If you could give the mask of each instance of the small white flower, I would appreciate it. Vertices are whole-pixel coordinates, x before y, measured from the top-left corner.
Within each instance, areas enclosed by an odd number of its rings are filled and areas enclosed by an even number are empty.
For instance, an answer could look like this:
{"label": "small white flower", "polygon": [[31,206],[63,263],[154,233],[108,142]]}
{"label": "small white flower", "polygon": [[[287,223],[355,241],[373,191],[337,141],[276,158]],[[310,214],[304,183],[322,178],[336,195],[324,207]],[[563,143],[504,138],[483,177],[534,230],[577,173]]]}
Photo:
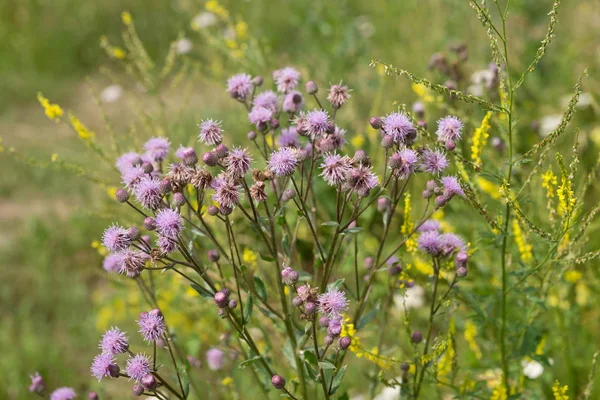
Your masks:
{"label": "small white flower", "polygon": [[182,38],[175,43],[176,49],[177,54],[185,54],[190,52],[193,46],[191,40],[187,38]]}
{"label": "small white flower", "polygon": [[194,30],[198,30],[207,28],[217,23],[217,17],[212,13],[206,11],[201,13],[200,13],[193,18],[191,25]]}
{"label": "small white flower", "polygon": [[534,360],[528,360],[524,359],[521,364],[523,370],[523,374],[530,379],[536,379],[543,374],[544,368],[540,363]]}
{"label": "small white flower", "polygon": [[385,387],[374,399],[375,400],[395,400],[400,398],[401,388],[402,387],[398,386],[393,388],[389,387]]}
{"label": "small white flower", "polygon": [[554,115],[550,115],[542,117],[540,124],[540,134],[543,138],[547,136],[558,127],[563,116],[559,114]]}
{"label": "small white flower", "polygon": [[360,16],[356,18],[356,22],[357,28],[360,33],[363,37],[368,39],[369,38],[373,36],[375,32],[375,28],[373,24],[372,24],[367,16]]}
{"label": "small white flower", "polygon": [[394,297],[394,302],[397,309],[404,312],[404,306],[407,309],[415,308],[419,308],[423,306],[425,301],[424,297],[425,291],[423,287],[416,285],[411,288],[408,288],[405,292],[404,296],[397,294]]}
{"label": "small white flower", "polygon": [[111,103],[117,101],[123,94],[123,88],[118,85],[114,84],[107,87],[101,91],[100,96],[100,100],[105,103]]}

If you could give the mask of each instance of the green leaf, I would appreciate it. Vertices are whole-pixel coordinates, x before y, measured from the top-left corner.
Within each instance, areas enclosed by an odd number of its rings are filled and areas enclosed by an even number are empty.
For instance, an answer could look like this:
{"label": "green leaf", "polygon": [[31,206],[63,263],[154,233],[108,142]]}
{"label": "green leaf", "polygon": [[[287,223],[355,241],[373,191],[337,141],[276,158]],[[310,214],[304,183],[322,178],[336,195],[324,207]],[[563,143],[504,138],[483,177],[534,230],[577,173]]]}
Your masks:
{"label": "green leaf", "polygon": [[332,369],[334,370],[337,368],[332,363],[325,361],[321,361],[323,362],[318,362],[318,365],[324,370]]}
{"label": "green leaf", "polygon": [[329,226],[327,227],[339,226],[339,223],[335,221],[326,221],[321,224],[321,226]]}
{"label": "green leaf", "polygon": [[259,276],[255,275],[254,274],[253,278],[256,291],[260,299],[261,299],[266,302],[267,297],[267,293],[265,284],[264,283]]}
{"label": "green leaf", "polygon": [[276,260],[270,256],[268,256],[266,255],[261,252],[259,252],[261,259],[267,262],[273,262]]}
{"label": "green leaf", "polygon": [[207,236],[202,232],[199,230],[193,227],[191,231],[194,236],[205,237]]}
{"label": "green leaf", "polygon": [[178,368],[178,372],[182,382],[184,391],[183,396],[186,400],[189,395],[190,387],[190,383],[186,367],[182,366]]}
{"label": "green leaf", "polygon": [[360,232],[364,229],[361,227],[355,227],[353,228],[348,228],[343,231],[343,233],[348,234],[355,234]]}
{"label": "green leaf", "polygon": [[344,378],[347,365],[344,365],[335,376],[333,380],[329,394],[332,395],[335,393],[342,383]]}
{"label": "green leaf", "polygon": [[376,306],[367,313],[360,318],[356,326],[356,330],[359,330],[368,324],[376,315],[380,307]]}
{"label": "green leaf", "polygon": [[259,355],[258,355],[251,358],[240,363],[238,366],[239,369],[244,369],[248,366],[255,363],[261,359],[263,357]]}
{"label": "green leaf", "polygon": [[304,364],[304,365],[310,379],[316,382],[320,381],[319,380],[318,377],[318,373],[305,359]]}
{"label": "green leaf", "polygon": [[246,301],[244,305],[244,325],[248,324],[252,314],[253,306],[253,299],[252,294],[248,293],[248,295]]}
{"label": "green leaf", "polygon": [[345,279],[343,278],[341,278],[337,280],[328,285],[328,290],[336,290],[342,287],[344,283]]}
{"label": "green leaf", "polygon": [[316,355],[311,351],[309,350],[307,350],[303,352],[303,354],[304,360],[308,362],[313,365],[317,366],[318,364],[318,359]]}
{"label": "green leaf", "polygon": [[195,290],[202,296],[208,298],[213,298],[213,294],[212,294],[205,288],[201,286],[194,284],[189,285]]}

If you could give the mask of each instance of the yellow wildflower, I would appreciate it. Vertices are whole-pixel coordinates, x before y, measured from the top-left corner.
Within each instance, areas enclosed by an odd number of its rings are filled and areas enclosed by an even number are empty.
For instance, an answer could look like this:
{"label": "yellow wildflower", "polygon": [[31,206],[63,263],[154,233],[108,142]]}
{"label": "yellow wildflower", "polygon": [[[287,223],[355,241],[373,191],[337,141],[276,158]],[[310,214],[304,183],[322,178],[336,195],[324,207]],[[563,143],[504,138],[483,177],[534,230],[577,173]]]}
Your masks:
{"label": "yellow wildflower", "polygon": [[95,133],[84,126],[78,118],[71,114],[69,114],[69,118],[72,126],[79,136],[79,137],[85,141],[91,141],[95,137]]}
{"label": "yellow wildflower", "polygon": [[475,164],[481,166],[482,164],[481,154],[483,149],[487,143],[487,139],[489,138],[489,130],[491,129],[490,120],[493,112],[487,112],[482,121],[480,126],[474,131],[472,140],[471,153],[471,158]]}
{"label": "yellow wildflower", "polygon": [[553,395],[555,400],[569,400],[569,396],[567,395],[568,387],[567,385],[561,387],[559,382],[560,381],[556,380],[552,388]]}
{"label": "yellow wildflower", "polygon": [[236,36],[239,40],[244,41],[248,38],[248,24],[243,21],[241,21],[236,24],[234,29],[236,34]]}
{"label": "yellow wildflower", "polygon": [[207,10],[224,19],[228,19],[229,17],[229,12],[216,0],[210,0],[204,5]]}
{"label": "yellow wildflower", "polygon": [[573,209],[575,205],[576,201],[572,187],[572,183],[567,177],[563,175],[561,179],[561,184],[557,191],[558,198],[559,202],[558,211],[561,215],[569,214]]}
{"label": "yellow wildflower", "polygon": [[233,383],[233,381],[232,377],[227,377],[223,379],[221,383],[223,386],[227,386]]}
{"label": "yellow wildflower", "polygon": [[105,248],[100,241],[96,240],[91,242],[91,247],[97,250],[98,254],[102,256],[106,256],[108,253],[108,249]]}
{"label": "yellow wildflower", "polygon": [[575,294],[576,298],[575,299],[576,303],[580,306],[584,306],[588,304],[591,294],[589,287],[583,282],[578,282],[575,286]]}
{"label": "yellow wildflower", "polygon": [[365,141],[365,136],[363,135],[355,135],[351,140],[351,144],[352,144],[354,148],[359,148],[363,146]]}
{"label": "yellow wildflower", "polygon": [[442,382],[448,382],[447,378],[451,374],[452,370],[452,365],[454,361],[455,355],[453,344],[453,339],[449,335],[448,341],[445,347],[445,351],[440,359],[439,359],[437,367],[438,369],[438,379]]}
{"label": "yellow wildflower", "polygon": [[417,271],[421,272],[421,273],[430,276],[428,275],[433,275],[434,271],[433,270],[433,266],[429,263],[425,261],[421,258],[417,257],[414,262],[415,267]]}
{"label": "yellow wildflower", "polygon": [[[410,193],[406,193],[405,196],[404,219],[403,224],[401,227],[401,233],[406,236],[412,232],[414,228],[414,222],[412,222],[410,218],[411,208],[411,197]],[[406,248],[408,252],[414,252],[417,248],[417,241],[412,235],[411,238],[407,239],[405,243]]]}
{"label": "yellow wildflower", "polygon": [[474,352],[477,359],[481,359],[482,355],[482,352],[475,339],[477,335],[478,331],[477,327],[474,323],[469,320],[467,320],[465,327],[464,337],[468,344],[470,349]]}
{"label": "yellow wildflower", "polygon": [[564,276],[566,281],[572,283],[576,283],[582,278],[582,274],[580,271],[574,270],[569,270],[571,271],[566,271]]}
{"label": "yellow wildflower", "polygon": [[494,199],[499,199],[500,197],[500,186],[480,176],[476,177],[477,183],[481,190],[487,194]]}
{"label": "yellow wildflower", "polygon": [[432,95],[430,91],[425,85],[421,84],[413,83],[411,86],[411,88],[416,95],[425,102],[427,103],[431,103],[435,101],[435,97]]}
{"label": "yellow wildflower", "polygon": [[542,180],[542,186],[547,192],[547,198],[554,198],[554,188],[557,184],[557,178],[556,176],[551,169],[549,169],[541,176]]}
{"label": "yellow wildflower", "polygon": [[537,355],[542,355],[544,350],[545,345],[547,340],[546,336],[544,336],[537,345],[535,353]]}
{"label": "yellow wildflower", "polygon": [[128,26],[132,23],[132,17],[130,13],[126,11],[123,11],[121,14],[122,23]]}
{"label": "yellow wildflower", "polygon": [[257,264],[257,253],[250,249],[250,248],[246,247],[243,252],[242,259],[245,265],[249,267],[256,268]]}
{"label": "yellow wildflower", "polygon": [[126,58],[126,52],[122,49],[119,47],[113,47],[112,50],[112,55],[116,58],[121,60]]}
{"label": "yellow wildflower", "polygon": [[53,153],[51,156],[51,162],[56,162],[58,159],[58,155],[57,153]]}
{"label": "yellow wildflower", "polygon": [[38,92],[37,97],[38,100],[44,109],[46,115],[49,119],[59,123],[61,117],[64,113],[62,109],[58,104],[54,104],[50,103],[48,99],[43,96],[41,92]]}
{"label": "yellow wildflower", "polygon": [[505,400],[508,398],[505,387],[501,385],[495,387],[490,398],[490,400]]}
{"label": "yellow wildflower", "polygon": [[108,196],[112,199],[114,199],[116,195],[118,188],[113,186],[106,189],[106,192]]}
{"label": "yellow wildflower", "polygon": [[517,220],[515,218],[513,221],[513,232],[518,248],[521,258],[521,260],[525,262],[529,261],[533,258],[532,251],[532,245],[528,244],[525,237],[524,233],[523,233]]}

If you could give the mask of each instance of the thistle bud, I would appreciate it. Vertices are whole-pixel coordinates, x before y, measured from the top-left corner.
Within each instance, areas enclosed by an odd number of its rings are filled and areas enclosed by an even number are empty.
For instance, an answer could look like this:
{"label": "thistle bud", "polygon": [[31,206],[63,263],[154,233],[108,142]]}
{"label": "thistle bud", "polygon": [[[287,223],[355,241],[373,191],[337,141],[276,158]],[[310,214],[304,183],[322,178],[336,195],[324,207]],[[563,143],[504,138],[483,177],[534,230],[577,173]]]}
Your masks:
{"label": "thistle bud", "polygon": [[122,189],[118,189],[116,192],[115,197],[118,202],[123,203],[127,202],[129,199],[129,194],[126,190]]}
{"label": "thistle bud", "polygon": [[233,208],[226,206],[222,205],[219,210],[222,215],[226,216],[230,215],[233,211]]}
{"label": "thistle bud", "polygon": [[133,241],[137,240],[140,236],[140,232],[138,228],[134,227],[130,227],[127,231],[127,236]]}
{"label": "thistle bud", "polygon": [[285,387],[285,383],[286,383],[285,379],[279,375],[273,375],[271,381],[273,387],[279,390],[283,389]]}
{"label": "thistle bud", "polygon": [[462,278],[466,276],[467,276],[467,272],[468,272],[466,267],[462,266],[458,268],[457,267],[456,274],[457,276]]}
{"label": "thistle bud", "polygon": [[231,309],[235,309],[237,306],[237,301],[235,299],[231,299],[229,302],[228,307]]}
{"label": "thistle bud", "polygon": [[346,349],[350,346],[351,342],[351,338],[346,336],[345,337],[341,337],[338,342],[340,348],[342,349]]}
{"label": "thistle bud", "polygon": [[382,138],[381,142],[381,146],[384,148],[388,149],[394,146],[394,140],[392,136],[390,135],[384,135]]}
{"label": "thistle bud", "polygon": [[383,124],[383,123],[380,117],[371,117],[369,120],[369,122],[372,128],[377,129],[381,129]]}
{"label": "thistle bud", "polygon": [[220,255],[218,251],[214,249],[210,249],[207,254],[210,261],[212,262],[216,262],[220,259]]}
{"label": "thistle bud", "polygon": [[282,200],[285,202],[286,202],[292,199],[296,196],[296,193],[294,189],[287,189],[283,192],[282,196]]}
{"label": "thistle bud", "polygon": [[229,302],[228,297],[226,294],[221,291],[220,291],[216,293],[215,292],[214,299],[215,303],[219,308],[223,308],[227,307]]}
{"label": "thistle bud", "polygon": [[370,269],[374,267],[374,265],[375,261],[373,257],[369,256],[364,259],[364,266],[366,269]]}
{"label": "thistle bud", "polygon": [[143,163],[142,163],[141,167],[144,172],[148,174],[152,172],[154,169],[153,165],[149,162],[145,162]]}
{"label": "thistle bud", "polygon": [[247,133],[247,138],[248,140],[252,140],[252,141],[256,139],[257,135],[256,133],[257,132],[251,131]]}
{"label": "thistle bud", "polygon": [[142,396],[143,392],[144,394],[144,389],[142,385],[140,384],[134,384],[132,391],[134,396],[137,397]]}
{"label": "thistle bud", "polygon": [[214,150],[218,158],[222,158],[226,157],[229,153],[229,150],[227,146],[222,143],[220,143]]}
{"label": "thistle bud", "polygon": [[411,335],[411,341],[416,344],[420,343],[422,340],[422,335],[420,331],[414,331]]}
{"label": "thistle bud", "polygon": [[144,388],[150,391],[153,391],[158,386],[157,383],[156,378],[151,374],[147,374],[142,378],[141,383]]}
{"label": "thistle bud", "polygon": [[210,216],[214,216],[218,215],[219,211],[219,210],[216,206],[212,205],[210,206],[209,206],[207,211]]}
{"label": "thistle bud", "polygon": [[180,192],[178,192],[173,195],[173,204],[177,207],[181,207],[185,205],[186,204],[186,200],[184,195]]}
{"label": "thistle bud", "polygon": [[305,310],[306,314],[314,314],[316,311],[317,307],[316,303],[312,302],[307,302],[305,305]]}
{"label": "thistle bud", "polygon": [[148,230],[152,231],[156,229],[157,225],[155,219],[151,217],[146,217],[144,220],[144,227]]}
{"label": "thistle bud", "polygon": [[263,84],[263,80],[264,81],[262,76],[258,75],[259,76],[255,76],[252,80],[252,82],[255,86],[259,87]]}
{"label": "thistle bud", "polygon": [[218,161],[218,156],[215,154],[216,153],[211,151],[203,154],[202,159],[205,164],[209,166],[213,166],[217,165]]}
{"label": "thistle bud", "polygon": [[313,81],[308,81],[305,86],[306,92],[311,95],[313,95],[317,93],[318,91],[318,85]]}
{"label": "thistle bud", "polygon": [[95,392],[90,392],[88,395],[88,400],[99,400],[99,395]]}

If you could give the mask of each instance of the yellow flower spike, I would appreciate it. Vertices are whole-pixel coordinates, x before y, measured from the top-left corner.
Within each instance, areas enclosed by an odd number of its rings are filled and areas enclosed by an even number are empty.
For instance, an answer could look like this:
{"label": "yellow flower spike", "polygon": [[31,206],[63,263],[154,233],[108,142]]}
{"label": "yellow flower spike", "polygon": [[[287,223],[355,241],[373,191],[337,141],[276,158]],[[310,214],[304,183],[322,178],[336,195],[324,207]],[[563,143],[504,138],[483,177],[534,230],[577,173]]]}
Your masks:
{"label": "yellow flower spike", "polygon": [[580,306],[584,306],[588,304],[591,297],[591,293],[589,288],[584,282],[580,282],[575,285],[575,302]]}
{"label": "yellow flower spike", "polygon": [[228,10],[223,7],[217,0],[210,0],[205,4],[205,8],[209,11],[222,18],[223,19],[227,19],[229,18],[229,14]]}
{"label": "yellow flower spike", "polygon": [[122,49],[118,47],[113,47],[112,50],[112,55],[116,58],[122,60],[126,58],[126,52]]}
{"label": "yellow flower spike", "polygon": [[241,21],[236,24],[234,29],[236,34],[236,36],[239,40],[244,41],[248,38],[248,25],[243,21]]}
{"label": "yellow flower spike", "polygon": [[[410,220],[411,206],[411,197],[410,193],[406,193],[405,196],[404,219],[403,224],[401,227],[401,233],[406,236],[412,231],[414,227],[414,223]],[[408,252],[412,252],[416,251],[417,247],[417,241],[412,237],[407,240],[406,241],[405,245]]]}
{"label": "yellow flower spike", "polygon": [[481,152],[482,154],[483,149],[487,143],[487,139],[489,138],[489,131],[491,128],[490,122],[492,114],[492,112],[487,112],[482,121],[480,126],[475,130],[472,137],[471,156],[472,161],[476,164],[480,166],[482,165]]}
{"label": "yellow flower spike", "polygon": [[481,190],[487,194],[491,197],[496,200],[500,198],[500,186],[491,182],[480,176],[476,177],[476,181]]}
{"label": "yellow flower spike", "polygon": [[132,21],[133,21],[132,18],[131,14],[127,11],[123,11],[121,14],[121,19],[123,23],[123,24],[128,26],[131,25]]}
{"label": "yellow flower spike", "polygon": [[251,249],[246,247],[243,252],[242,259],[245,265],[252,268],[256,268],[257,264],[257,253],[252,250]]}
{"label": "yellow flower spike", "polygon": [[232,377],[227,377],[223,379],[221,383],[224,386],[232,385],[233,381]]}
{"label": "yellow flower spike", "polygon": [[470,349],[474,352],[477,359],[481,359],[482,355],[482,352],[475,339],[478,333],[478,328],[474,323],[469,320],[468,319],[465,326],[464,337],[468,344]]}
{"label": "yellow flower spike", "polygon": [[568,387],[567,385],[561,387],[560,383],[557,379],[552,388],[553,395],[555,400],[569,400],[569,396],[567,395]]}
{"label": "yellow flower spike", "polygon": [[566,281],[572,283],[577,283],[582,278],[582,274],[580,271],[574,270],[569,270],[571,271],[566,271],[564,276]]}
{"label": "yellow flower spike", "polygon": [[46,116],[51,120],[56,122],[60,122],[60,119],[64,113],[62,109],[58,104],[54,104],[50,103],[48,99],[44,97],[42,93],[38,91],[37,98],[44,109]]}
{"label": "yellow flower spike", "polygon": [[521,260],[525,262],[529,261],[533,258],[532,251],[532,245],[528,244],[525,237],[516,218],[513,221],[513,232],[521,258]]}
{"label": "yellow flower spike", "polygon": [[538,355],[542,355],[546,344],[547,339],[546,336],[543,336],[536,348],[535,354]]}
{"label": "yellow flower spike", "polygon": [[554,198],[554,193],[555,187],[557,184],[557,178],[556,176],[551,169],[549,169],[541,176],[542,180],[542,186],[547,192],[547,198]]}
{"label": "yellow flower spike", "polygon": [[87,141],[91,141],[95,138],[95,133],[83,125],[79,119],[72,114],[69,114],[69,118],[72,126],[82,140]]}

